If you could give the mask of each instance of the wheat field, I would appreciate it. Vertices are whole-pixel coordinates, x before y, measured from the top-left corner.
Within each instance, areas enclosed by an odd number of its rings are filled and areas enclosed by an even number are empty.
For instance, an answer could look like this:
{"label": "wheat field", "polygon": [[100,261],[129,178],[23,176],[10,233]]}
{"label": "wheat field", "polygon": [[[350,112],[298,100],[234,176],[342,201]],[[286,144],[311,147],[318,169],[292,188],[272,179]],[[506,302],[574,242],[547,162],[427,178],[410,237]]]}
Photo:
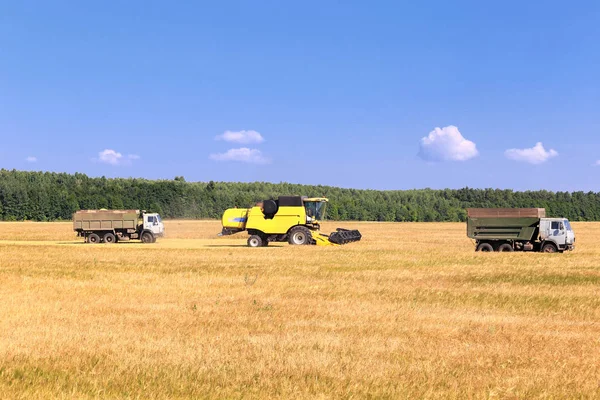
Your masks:
{"label": "wheat field", "polygon": [[271,245],[266,248],[247,249],[245,233],[217,239],[220,226],[217,221],[166,221],[167,236],[155,244],[125,243],[89,246],[76,239],[69,223],[0,223],[0,398],[32,399],[63,398],[137,398],[142,399],[215,398],[600,398],[600,250],[596,244],[600,223],[576,223],[577,250],[563,254],[505,253],[475,253],[462,223],[326,223],[325,232],[340,227],[357,228],[364,234],[361,242],[338,247]]}

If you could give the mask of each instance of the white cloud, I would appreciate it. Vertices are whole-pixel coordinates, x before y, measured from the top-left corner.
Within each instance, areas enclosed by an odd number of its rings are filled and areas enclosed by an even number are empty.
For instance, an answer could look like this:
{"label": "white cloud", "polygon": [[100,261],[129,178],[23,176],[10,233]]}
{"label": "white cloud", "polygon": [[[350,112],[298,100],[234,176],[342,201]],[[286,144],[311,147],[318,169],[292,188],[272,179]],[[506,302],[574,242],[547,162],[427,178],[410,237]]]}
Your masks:
{"label": "white cloud", "polygon": [[98,157],[97,161],[108,164],[113,165],[129,165],[132,161],[140,159],[140,156],[134,154],[130,154],[125,157],[120,153],[114,150],[110,149],[106,149],[98,153]]}
{"label": "white cloud", "polygon": [[592,165],[595,166],[597,167],[600,166],[600,160],[598,160]]}
{"label": "white cloud", "polygon": [[558,152],[553,149],[546,150],[541,142],[538,142],[533,148],[519,149],[510,149],[505,151],[505,156],[508,158],[516,161],[525,162],[532,164],[541,164],[547,161],[551,158],[558,156]]}
{"label": "white cloud", "polygon": [[230,149],[224,153],[211,154],[209,158],[216,161],[234,161],[250,163],[259,164],[266,164],[270,162],[270,161],[262,155],[261,151],[256,149],[242,148],[235,149]]}
{"label": "white cloud", "polygon": [[420,142],[420,150],[418,154],[422,159],[429,161],[465,161],[474,158],[479,154],[475,143],[464,138],[456,126],[448,126],[443,128],[436,127],[428,136],[422,138]]}
{"label": "white cloud", "polygon": [[123,157],[122,154],[111,149],[106,149],[100,152],[99,153],[99,161],[105,163],[113,165],[118,165],[120,161],[121,162]]}
{"label": "white cloud", "polygon": [[33,163],[37,162],[37,158],[34,156],[29,156],[27,157],[26,157],[25,161],[30,162],[28,163]]}
{"label": "white cloud", "polygon": [[244,130],[240,131],[226,131],[221,135],[215,137],[216,140],[223,140],[229,142],[241,144],[260,143],[264,142],[264,139],[260,133],[256,131],[252,130]]}

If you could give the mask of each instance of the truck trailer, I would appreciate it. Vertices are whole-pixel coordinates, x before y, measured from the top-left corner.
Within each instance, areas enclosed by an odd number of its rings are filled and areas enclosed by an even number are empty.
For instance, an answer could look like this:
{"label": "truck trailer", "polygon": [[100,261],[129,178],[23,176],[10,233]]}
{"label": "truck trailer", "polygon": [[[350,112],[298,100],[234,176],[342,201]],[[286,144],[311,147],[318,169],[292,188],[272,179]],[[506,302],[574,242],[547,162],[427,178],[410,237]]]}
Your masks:
{"label": "truck trailer", "polygon": [[565,218],[547,218],[545,208],[519,208],[515,209],[497,208],[469,208],[467,212],[467,236],[476,241],[476,251],[488,252],[495,251],[501,252],[524,251],[534,251],[550,253],[569,251],[574,249],[575,241],[575,235],[569,221]]}
{"label": "truck trailer", "polygon": [[140,240],[144,243],[154,243],[156,238],[164,235],[164,225],[159,214],[136,210],[111,210],[101,209],[99,210],[82,210],[78,211],[73,214],[73,228],[78,237],[83,237],[86,243],[113,243],[119,241],[128,241],[134,239]]}

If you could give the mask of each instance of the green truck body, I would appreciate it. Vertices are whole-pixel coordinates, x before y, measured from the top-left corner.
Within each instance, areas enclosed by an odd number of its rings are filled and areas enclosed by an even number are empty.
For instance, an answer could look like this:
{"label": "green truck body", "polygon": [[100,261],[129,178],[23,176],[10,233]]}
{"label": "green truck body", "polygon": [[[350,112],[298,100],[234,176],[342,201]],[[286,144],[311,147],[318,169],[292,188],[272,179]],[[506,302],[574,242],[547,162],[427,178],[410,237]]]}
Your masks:
{"label": "green truck body", "polygon": [[575,236],[569,221],[563,218],[546,218],[545,210],[537,208],[529,208],[525,209],[467,209],[467,236],[476,241],[476,251],[533,251],[554,252],[574,249]]}
{"label": "green truck body", "polygon": [[467,223],[468,227],[468,237],[475,239],[501,239],[524,240],[533,240],[539,229],[540,218],[469,218]]}

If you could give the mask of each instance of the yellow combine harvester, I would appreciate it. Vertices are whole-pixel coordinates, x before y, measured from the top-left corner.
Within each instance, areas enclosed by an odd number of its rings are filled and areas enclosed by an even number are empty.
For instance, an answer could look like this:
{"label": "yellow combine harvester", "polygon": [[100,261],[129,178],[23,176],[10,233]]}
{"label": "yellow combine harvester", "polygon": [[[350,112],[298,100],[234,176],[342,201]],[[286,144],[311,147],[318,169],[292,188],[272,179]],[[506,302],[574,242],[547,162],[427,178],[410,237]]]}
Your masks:
{"label": "yellow combine harvester", "polygon": [[320,233],[320,222],[324,220],[328,198],[309,198],[302,196],[281,196],[276,200],[265,200],[248,209],[231,208],[225,211],[222,218],[223,229],[219,236],[230,235],[244,231],[249,233],[248,243],[249,247],[258,247],[267,246],[269,242],[287,242],[292,245],[316,245],[327,246],[344,244],[361,240],[361,233],[357,230],[348,230],[339,228],[329,235]]}

